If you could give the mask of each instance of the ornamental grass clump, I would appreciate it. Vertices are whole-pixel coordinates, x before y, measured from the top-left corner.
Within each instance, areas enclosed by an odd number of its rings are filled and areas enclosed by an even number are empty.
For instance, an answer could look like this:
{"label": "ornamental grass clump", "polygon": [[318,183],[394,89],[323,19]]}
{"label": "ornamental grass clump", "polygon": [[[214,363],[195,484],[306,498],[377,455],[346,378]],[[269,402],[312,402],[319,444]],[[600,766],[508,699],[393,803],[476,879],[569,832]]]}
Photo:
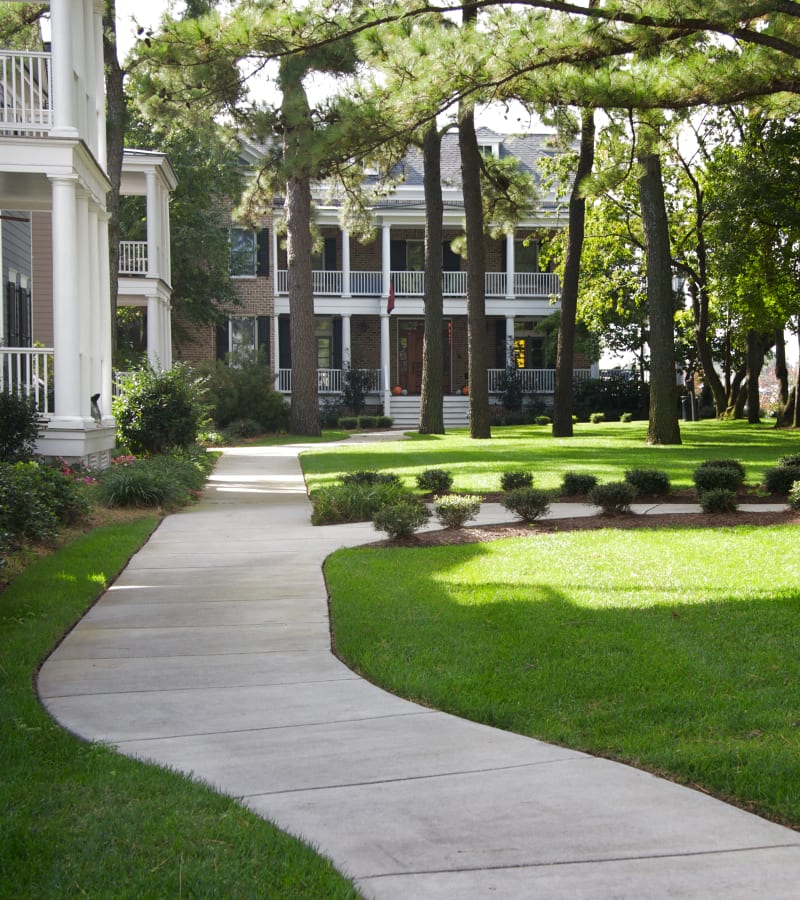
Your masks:
{"label": "ornamental grass clump", "polygon": [[670,481],[666,472],[650,468],[641,468],[624,471],[624,480],[635,488],[637,495],[650,496],[659,496],[668,494],[670,490]]}
{"label": "ornamental grass clump", "polygon": [[502,473],[501,480],[501,488],[504,492],[531,487],[533,482],[533,476],[531,472],[525,471],[507,471]]}
{"label": "ornamental grass clump", "polygon": [[546,514],[550,508],[550,495],[547,491],[530,487],[522,487],[506,492],[501,501],[503,506],[527,523],[531,523]]}
{"label": "ornamental grass clump", "polygon": [[426,523],[430,514],[426,507],[416,497],[385,506],[378,510],[372,517],[373,525],[376,530],[386,532],[391,539],[406,538],[412,536],[416,530]]}
{"label": "ornamental grass clump", "polygon": [[440,495],[448,493],[452,486],[452,476],[447,471],[440,469],[428,469],[419,474],[416,479],[418,487],[422,490],[436,495]]}
{"label": "ornamental grass clump", "polygon": [[312,492],[310,496],[313,507],[311,521],[313,525],[324,525],[366,521],[370,521],[378,510],[385,506],[405,502],[415,496],[398,483],[387,482],[359,483],[338,484],[324,487]]}
{"label": "ornamental grass clump", "polygon": [[725,488],[718,488],[703,492],[700,496],[700,505],[703,512],[713,514],[719,514],[736,512],[738,505],[738,501],[736,492]]}
{"label": "ornamental grass clump", "polygon": [[434,496],[433,504],[436,517],[443,526],[450,528],[460,528],[468,521],[474,520],[477,516],[481,505],[480,500],[476,497],[459,495]]}
{"label": "ornamental grass clump", "polygon": [[563,477],[560,491],[560,495],[569,497],[574,496],[583,496],[588,494],[597,485],[598,481],[596,476],[586,473],[566,472]]}
{"label": "ornamental grass clump", "polygon": [[618,515],[630,512],[630,506],[636,495],[636,489],[626,481],[610,482],[596,485],[589,493],[588,498],[590,503],[601,508],[603,513],[607,515]]}
{"label": "ornamental grass clump", "polygon": [[383,473],[371,470],[359,470],[343,475],[340,480],[342,484],[349,485],[355,484],[360,485],[393,484],[399,486],[401,483],[399,476],[394,473]]}

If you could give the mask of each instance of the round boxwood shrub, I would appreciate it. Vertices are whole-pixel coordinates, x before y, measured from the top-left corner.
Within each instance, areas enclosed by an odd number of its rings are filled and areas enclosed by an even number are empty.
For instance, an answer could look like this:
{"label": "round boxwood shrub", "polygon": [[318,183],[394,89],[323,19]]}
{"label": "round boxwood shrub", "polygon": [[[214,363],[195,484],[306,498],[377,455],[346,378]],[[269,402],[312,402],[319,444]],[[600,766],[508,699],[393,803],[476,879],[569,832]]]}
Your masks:
{"label": "round boxwood shrub", "polygon": [[796,465],[787,464],[767,469],[764,474],[764,486],[769,493],[788,493],[794,482],[800,480],[800,464]]}
{"label": "round boxwood shrub", "polygon": [[606,414],[603,412],[592,412],[589,416],[589,422],[593,424],[597,424],[602,423],[606,421]]}
{"label": "round boxwood shrub", "polygon": [[702,470],[709,469],[720,468],[733,469],[737,472],[739,480],[739,487],[744,482],[746,473],[744,466],[739,459],[731,458],[724,458],[722,459],[713,459],[707,460],[700,464],[697,468]]}
{"label": "round boxwood shrub", "polygon": [[430,514],[426,507],[420,502],[416,500],[407,500],[402,502],[388,505],[381,508],[372,517],[373,525],[376,530],[385,531],[391,539],[410,537],[419,528],[425,524]]}
{"label": "round boxwood shrub", "polygon": [[548,513],[550,506],[550,496],[547,491],[530,487],[522,487],[507,492],[502,499],[502,505],[507,509],[515,514],[528,524]]}
{"label": "round boxwood shrub", "polygon": [[619,482],[610,482],[596,485],[589,493],[588,498],[591,504],[600,507],[605,514],[614,515],[630,512],[630,505],[636,497],[636,489],[626,481]]}
{"label": "round boxwood shrub", "polygon": [[502,473],[501,480],[501,489],[505,492],[522,488],[528,488],[532,486],[533,481],[533,477],[532,473],[525,471],[507,471]]}
{"label": "round boxwood shrub", "polygon": [[667,473],[660,470],[649,468],[626,470],[624,480],[635,488],[638,495],[651,496],[658,496],[668,494],[670,489],[670,482]]}
{"label": "round boxwood shrub", "polygon": [[628,423],[632,422],[634,418],[633,413],[629,412],[623,412],[620,416],[620,423]]}
{"label": "round boxwood shrub", "polygon": [[795,510],[800,509],[800,481],[795,481],[791,487],[788,494],[788,499],[790,507]]}
{"label": "round boxwood shrub", "polygon": [[534,419],[534,424],[538,426],[547,426],[552,424],[552,420],[549,416],[545,415],[537,415]]}
{"label": "round boxwood shrub", "polygon": [[401,483],[399,476],[394,473],[382,473],[372,470],[359,470],[343,475],[340,480],[342,484],[349,485],[355,484],[360,485],[393,484],[399,486]]}
{"label": "round boxwood shrub", "polygon": [[480,509],[480,499],[476,497],[452,494],[434,497],[434,511],[438,520],[443,526],[451,528],[460,528],[467,522],[475,519]]}
{"label": "round boxwood shrub", "polygon": [[740,469],[736,467],[720,465],[703,465],[695,469],[692,478],[699,494],[709,491],[722,489],[736,492],[741,485],[743,480]]}
{"label": "round boxwood shrub", "polygon": [[29,459],[33,456],[36,442],[44,426],[44,420],[40,417],[34,398],[19,395],[11,391],[3,390],[0,394],[0,461],[20,461]]}
{"label": "round boxwood shrub", "polygon": [[597,485],[598,481],[597,477],[588,473],[566,472],[563,477],[560,494],[564,496],[582,496],[587,494]]}
{"label": "round boxwood shrub", "polygon": [[452,477],[447,471],[440,469],[428,469],[418,475],[416,479],[418,487],[423,491],[439,495],[445,494],[449,492],[452,485]]}
{"label": "round boxwood shrub", "polygon": [[703,512],[716,514],[736,512],[738,505],[737,494],[733,490],[722,488],[716,488],[701,493],[700,498],[700,505]]}

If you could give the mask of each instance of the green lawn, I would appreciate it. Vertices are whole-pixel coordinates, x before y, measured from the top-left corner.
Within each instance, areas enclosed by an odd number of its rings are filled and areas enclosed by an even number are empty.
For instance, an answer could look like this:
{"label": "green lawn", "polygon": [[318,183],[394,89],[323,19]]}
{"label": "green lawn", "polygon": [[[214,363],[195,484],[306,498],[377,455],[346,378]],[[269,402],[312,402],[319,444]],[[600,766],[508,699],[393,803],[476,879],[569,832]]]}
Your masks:
{"label": "green lawn", "polygon": [[387,689],[461,716],[589,752],[626,761],[704,789],[779,820],[800,826],[800,565],[795,526],[712,529],[643,529],[541,534],[489,543],[446,547],[340,550],[326,564],[336,650],[353,668]]}
{"label": "green lawn", "polygon": [[104,745],[83,743],[59,728],[41,708],[33,688],[36,670],[53,646],[94,601],[150,533],[157,519],[153,515],[133,523],[97,529],[27,568],[0,596],[0,798],[0,896],[17,898],[72,897],[156,898],[181,897],[357,898],[355,888],[309,848],[233,802],[180,775],[123,757]]}
{"label": "green lawn", "polygon": [[415,476],[427,468],[444,468],[454,476],[453,491],[480,493],[498,491],[503,470],[524,468],[533,472],[536,487],[557,489],[565,472],[578,471],[596,475],[602,481],[620,480],[627,468],[659,468],[667,472],[675,489],[692,487],[691,473],[704,459],[736,457],[747,465],[747,482],[752,485],[759,483],[764,469],[776,464],[780,456],[800,452],[800,438],[795,431],[774,429],[770,424],[751,426],[741,422],[706,421],[681,424],[682,446],[654,447],[645,444],[647,423],[577,424],[573,438],[553,438],[549,427],[534,426],[493,428],[491,440],[472,440],[464,430],[441,436],[412,434],[405,440],[321,447],[303,452],[301,460],[310,490],[335,481],[343,472],[367,469],[396,472],[410,486],[415,486]]}

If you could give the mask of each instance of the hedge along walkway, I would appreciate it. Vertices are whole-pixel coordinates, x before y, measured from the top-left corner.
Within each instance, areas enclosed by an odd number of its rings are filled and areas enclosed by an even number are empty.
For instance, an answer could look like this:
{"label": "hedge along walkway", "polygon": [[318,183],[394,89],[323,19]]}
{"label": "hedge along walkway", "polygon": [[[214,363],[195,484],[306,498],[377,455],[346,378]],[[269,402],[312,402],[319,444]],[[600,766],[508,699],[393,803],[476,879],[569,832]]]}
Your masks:
{"label": "hedge along walkway", "polygon": [[194,774],[319,848],[371,898],[408,898],[563,897],[795,897],[800,877],[800,835],[703,795],[625,766],[462,720],[396,698],[357,677],[331,654],[322,561],[333,549],[372,541],[377,537],[369,524],[313,528],[295,446],[226,450],[199,505],[168,517],[104,598],[62,644],[42,669],[38,686],[47,707],[62,724],[89,739],[109,741],[125,753]]}

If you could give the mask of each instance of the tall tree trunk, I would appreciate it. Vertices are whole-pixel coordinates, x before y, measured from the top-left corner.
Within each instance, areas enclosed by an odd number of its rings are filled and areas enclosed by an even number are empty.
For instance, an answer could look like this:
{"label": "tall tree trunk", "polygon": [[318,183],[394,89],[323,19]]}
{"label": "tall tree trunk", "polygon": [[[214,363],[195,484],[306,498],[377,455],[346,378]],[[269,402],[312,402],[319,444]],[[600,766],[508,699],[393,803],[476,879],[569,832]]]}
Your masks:
{"label": "tall tree trunk", "polygon": [[674,306],[669,235],[660,160],[656,153],[647,153],[638,159],[642,171],[638,183],[645,241],[648,309],[650,324],[650,339],[651,361],[649,422],[647,440],[649,444],[669,445],[681,443],[678,409],[678,394],[676,382],[674,335]]}
{"label": "tall tree trunk", "polygon": [[786,348],[785,337],[783,329],[776,329],[774,337],[775,355],[775,369],[776,379],[778,383],[778,398],[782,409],[787,404],[789,395],[789,376],[786,358]]}
{"label": "tall tree trunk", "polygon": [[424,297],[425,319],[419,433],[424,434],[441,434],[445,432],[443,416],[443,336],[442,255],[443,231],[443,207],[440,160],[441,156],[441,136],[434,121],[426,131],[423,139],[424,185],[426,216],[425,243],[425,293]]}
{"label": "tall tree trunk", "polygon": [[690,285],[690,293],[694,322],[694,340],[703,374],[704,383],[708,386],[711,391],[718,417],[722,415],[725,411],[727,400],[725,388],[714,366],[712,350],[708,336],[709,322],[709,300],[707,286]]}
{"label": "tall tree trunk", "polygon": [[761,420],[760,415],[760,403],[759,378],[763,363],[764,356],[761,335],[753,329],[749,329],[746,336],[747,346],[747,416],[749,424],[759,424]]}
{"label": "tall tree trunk", "polygon": [[116,15],[115,0],[105,0],[103,19],[103,45],[106,91],[106,119],[107,173],[112,186],[106,197],[108,220],[110,293],[109,300],[111,312],[111,340],[112,354],[117,352],[117,318],[116,313],[119,275],[119,248],[121,236],[120,223],[120,189],[126,125],[126,106],[124,94],[124,83],[125,73],[119,63],[116,36]]}
{"label": "tall tree trunk", "polygon": [[581,144],[578,163],[569,203],[568,240],[564,267],[556,360],[553,423],[552,431],[554,436],[564,437],[573,436],[572,407],[576,321],[581,258],[585,229],[585,199],[582,193],[584,181],[590,175],[594,162],[595,131],[594,110],[582,110]]}

